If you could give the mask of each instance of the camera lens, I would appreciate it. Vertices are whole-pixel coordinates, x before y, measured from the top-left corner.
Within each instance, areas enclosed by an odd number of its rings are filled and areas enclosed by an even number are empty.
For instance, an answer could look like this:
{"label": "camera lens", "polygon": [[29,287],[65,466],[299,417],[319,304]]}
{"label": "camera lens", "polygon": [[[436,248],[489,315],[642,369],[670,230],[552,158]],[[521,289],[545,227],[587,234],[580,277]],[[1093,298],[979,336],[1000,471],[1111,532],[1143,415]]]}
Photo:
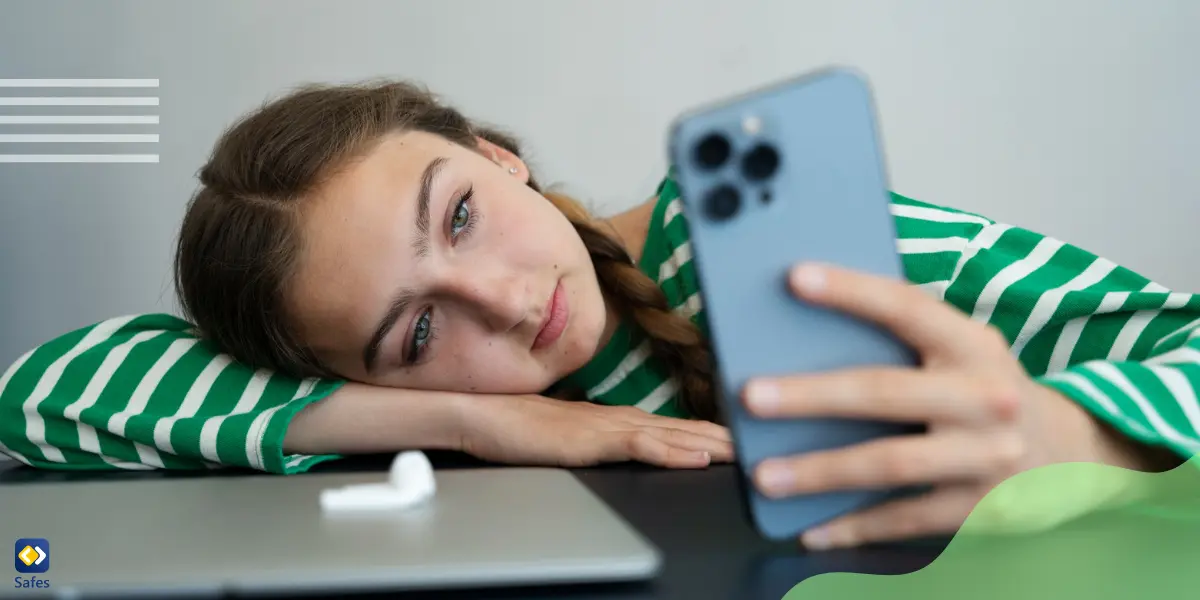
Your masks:
{"label": "camera lens", "polygon": [[771,146],[767,144],[759,144],[742,157],[742,168],[744,176],[750,181],[760,181],[768,179],[775,174],[780,161],[778,152]]}
{"label": "camera lens", "polygon": [[733,217],[739,211],[741,199],[738,190],[729,184],[722,184],[712,189],[707,195],[705,203],[706,211],[710,218],[717,221],[722,221]]}
{"label": "camera lens", "polygon": [[704,137],[697,145],[694,150],[694,158],[700,167],[710,170],[720,167],[728,160],[731,153],[731,145],[726,137],[718,133],[711,133]]}

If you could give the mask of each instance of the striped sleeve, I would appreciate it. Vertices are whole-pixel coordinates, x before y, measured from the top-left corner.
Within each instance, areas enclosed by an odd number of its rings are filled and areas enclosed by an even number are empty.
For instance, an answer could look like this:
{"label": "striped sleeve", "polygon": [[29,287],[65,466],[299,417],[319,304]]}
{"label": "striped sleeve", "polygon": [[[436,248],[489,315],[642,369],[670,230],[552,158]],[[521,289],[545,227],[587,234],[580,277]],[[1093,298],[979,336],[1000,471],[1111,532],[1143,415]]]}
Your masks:
{"label": "striped sleeve", "polygon": [[[1125,359],[1091,359],[1042,376],[1041,380],[1100,416],[1122,433],[1145,444],[1168,448],[1186,460],[1200,453],[1200,404],[1196,401],[1200,387],[1200,320],[1194,320],[1161,339],[1148,336],[1134,341],[1150,348],[1149,352],[1127,355]],[[1158,308],[1126,311],[1127,322],[1120,328],[1137,327],[1144,316],[1153,313],[1162,314]],[[1200,305],[1190,300],[1190,312],[1200,311]]]}
{"label": "striped sleeve", "polygon": [[1057,239],[973,215],[897,197],[893,209],[899,232],[899,244],[910,280],[964,311],[973,319],[993,325],[1009,340],[1012,352],[1036,381],[1052,387],[1125,435],[1148,445],[1167,448],[1188,460],[1200,451],[1200,406],[1196,403],[1200,382],[1200,295],[1172,291],[1129,269]]}
{"label": "striped sleeve", "polygon": [[162,313],[115,318],[62,335],[24,354],[0,376],[0,452],[33,467],[60,469],[200,469],[220,467],[241,467],[274,473],[296,473],[337,455],[285,455],[282,442],[291,418],[304,406],[324,398],[341,386],[339,381],[289,378],[269,371],[252,369],[234,361],[194,334],[189,323]]}

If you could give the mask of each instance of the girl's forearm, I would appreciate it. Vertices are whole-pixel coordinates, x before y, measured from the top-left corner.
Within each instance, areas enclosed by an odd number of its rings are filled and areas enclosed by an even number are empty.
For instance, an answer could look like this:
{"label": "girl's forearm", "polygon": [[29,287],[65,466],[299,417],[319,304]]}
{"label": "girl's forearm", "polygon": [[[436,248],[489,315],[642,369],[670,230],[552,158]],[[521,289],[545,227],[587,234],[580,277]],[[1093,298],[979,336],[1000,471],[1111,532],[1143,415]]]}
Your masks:
{"label": "girl's forearm", "polygon": [[461,449],[466,395],[446,392],[434,392],[382,387],[349,382],[327,398],[309,405],[294,417],[285,436],[284,449],[285,453],[310,454],[350,454],[400,451],[411,449]]}

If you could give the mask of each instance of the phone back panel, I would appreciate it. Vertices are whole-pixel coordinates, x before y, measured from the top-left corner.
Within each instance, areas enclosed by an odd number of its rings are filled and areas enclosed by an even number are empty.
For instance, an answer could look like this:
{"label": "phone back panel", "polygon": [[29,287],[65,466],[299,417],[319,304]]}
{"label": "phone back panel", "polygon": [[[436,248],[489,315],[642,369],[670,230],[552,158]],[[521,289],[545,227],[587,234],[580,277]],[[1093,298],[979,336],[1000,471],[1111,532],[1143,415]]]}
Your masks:
{"label": "phone back panel", "polygon": [[[814,525],[895,494],[892,490],[849,491],[773,500],[759,494],[746,480],[762,459],[838,447],[914,429],[897,424],[833,419],[765,420],[751,418],[741,405],[740,392],[750,377],[765,375],[798,375],[872,365],[912,365],[917,359],[908,348],[876,325],[799,301],[787,286],[789,269],[803,261],[821,261],[900,280],[903,275],[869,87],[854,72],[830,69],[766,88],[685,114],[672,125],[670,151],[690,231],[691,248],[716,361],[721,408],[733,434],[751,519],[762,534],[774,540],[794,536]],[[740,164],[758,143],[772,146],[778,159],[773,175],[758,181]],[[726,137],[730,156],[720,167],[702,166],[696,156],[700,143],[715,131]],[[737,190],[741,201],[731,215],[730,200],[715,200],[714,189],[725,184]]]}

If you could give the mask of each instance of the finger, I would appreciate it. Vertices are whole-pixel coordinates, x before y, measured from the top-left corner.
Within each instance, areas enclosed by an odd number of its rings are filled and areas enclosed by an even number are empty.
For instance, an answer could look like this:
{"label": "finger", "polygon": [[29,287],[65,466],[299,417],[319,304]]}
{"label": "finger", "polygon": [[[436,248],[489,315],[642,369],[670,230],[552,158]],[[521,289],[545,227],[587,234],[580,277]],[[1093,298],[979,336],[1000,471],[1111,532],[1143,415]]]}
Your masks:
{"label": "finger", "polygon": [[640,409],[634,408],[636,420],[640,425],[648,425],[658,427],[666,427],[688,431],[720,440],[731,441],[732,437],[730,430],[726,427],[709,421],[697,419],[686,419],[674,417],[669,417],[648,413]]}
{"label": "finger", "polygon": [[805,264],[793,270],[789,278],[793,292],[805,300],[851,314],[882,326],[920,351],[978,352],[982,332],[988,330],[947,303],[938,300],[917,287],[902,281],[825,265]]}
{"label": "finger", "polygon": [[656,428],[649,430],[654,436],[672,446],[681,449],[708,452],[712,462],[728,463],[733,460],[734,451],[732,441],[722,440],[680,429],[668,428]]}
{"label": "finger", "polygon": [[683,428],[705,436],[724,441],[732,441],[732,436],[731,432],[728,428],[709,421],[699,420],[688,420],[687,425],[679,428]]}
{"label": "finger", "polygon": [[707,451],[679,448],[668,443],[645,430],[631,430],[619,436],[612,436],[613,444],[611,450],[615,457],[611,460],[633,460],[667,468],[702,468],[708,466],[712,459]]}
{"label": "finger", "polygon": [[672,422],[665,425],[659,424],[659,426],[688,432],[697,435],[721,442],[732,442],[732,436],[729,430],[722,426],[706,421],[701,421],[681,420]]}
{"label": "finger", "polygon": [[848,490],[875,489],[981,478],[997,473],[1011,473],[1024,453],[1023,440],[1017,432],[1005,429],[992,432],[964,430],[883,438],[832,450],[812,452],[790,457],[766,459],[756,466],[754,473],[755,486],[767,497],[778,498],[801,494]]}
{"label": "finger", "polygon": [[942,421],[971,422],[1006,421],[1015,418],[1020,399],[1016,386],[956,372],[935,372],[883,367],[872,367],[796,377],[754,379],[743,389],[743,400],[753,415],[766,418],[834,417],[916,422]]}
{"label": "finger", "polygon": [[922,495],[895,500],[843,516],[804,533],[801,537],[801,544],[812,550],[852,547],[866,544],[892,542],[915,538],[953,534],[960,528],[979,500],[979,493],[970,486],[963,485],[941,489]]}

